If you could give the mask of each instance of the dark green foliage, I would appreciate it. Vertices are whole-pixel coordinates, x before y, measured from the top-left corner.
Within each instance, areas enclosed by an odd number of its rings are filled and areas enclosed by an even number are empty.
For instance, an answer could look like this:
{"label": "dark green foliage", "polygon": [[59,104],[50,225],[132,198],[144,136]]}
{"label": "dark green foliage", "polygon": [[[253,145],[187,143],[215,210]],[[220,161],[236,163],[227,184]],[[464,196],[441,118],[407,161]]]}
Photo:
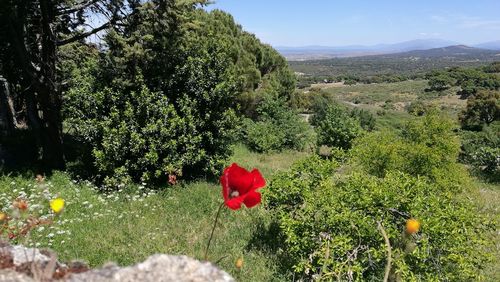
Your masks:
{"label": "dark green foliage", "polygon": [[344,82],[345,85],[354,85],[358,82],[356,80],[352,79],[346,79]]}
{"label": "dark green foliage", "polygon": [[315,128],[317,135],[317,142],[318,146],[325,145],[332,147],[336,147],[344,149],[350,149],[353,140],[361,134],[362,129],[358,120],[350,116],[347,109],[335,103],[322,104],[317,108],[313,117],[312,118],[311,123]]}
{"label": "dark green foliage", "polygon": [[500,73],[500,62],[495,62],[490,65],[483,68],[484,72],[489,73]]}
{"label": "dark green foliage", "polygon": [[[294,80],[282,58],[271,47],[261,44],[253,35],[243,32],[230,15],[220,11],[206,12],[193,5],[172,1],[158,6],[150,2],[137,6],[136,12],[128,20],[127,28],[120,32],[116,31],[110,32],[105,39],[108,48],[98,51],[99,55],[82,62],[66,62],[67,68],[74,76],[66,96],[67,103],[65,107],[66,122],[72,133],[82,142],[90,146],[94,167],[100,180],[104,180],[111,187],[128,179],[154,182],[166,180],[169,174],[186,177],[196,175],[214,175],[219,172],[230,153],[230,145],[236,137],[236,130],[239,124],[236,114],[237,100],[244,93],[253,92],[258,86],[285,101],[294,87]],[[296,136],[285,135],[284,142],[286,147],[298,144],[301,139]],[[282,121],[296,116],[292,113],[283,113],[273,117]],[[299,128],[295,132],[305,133],[298,123]]]}
{"label": "dark green foliage", "polygon": [[462,134],[462,149],[460,155],[460,160],[465,163],[473,166],[477,170],[484,173],[484,174],[495,182],[500,182],[500,122],[497,121],[488,126],[484,126],[483,130],[478,132],[474,131],[464,131]]}
{"label": "dark green foliage", "polygon": [[216,40],[225,42],[224,47],[227,53],[228,58],[233,61],[235,74],[239,82],[237,100],[240,105],[239,111],[248,117],[256,117],[256,108],[265,95],[271,93],[288,101],[295,88],[296,79],[294,74],[290,70],[286,61],[279,53],[270,46],[262,43],[252,34],[245,32],[240,25],[236,24],[232,16],[220,10],[214,10],[209,13],[199,10],[196,13],[196,19],[201,26],[196,32],[200,36],[196,40],[206,41],[211,40]]}
{"label": "dark green foliage", "polygon": [[311,131],[309,125],[294,111],[287,106],[283,98],[279,98],[268,96],[260,104],[257,109],[258,117],[257,121],[246,120],[244,127],[244,140],[250,148],[258,152],[279,151],[285,149],[291,149],[302,150],[306,145],[312,141]]}
{"label": "dark green foliage", "polygon": [[476,95],[477,92],[481,90],[500,90],[500,77],[496,74],[488,72],[495,69],[495,63],[487,67],[479,68],[451,68],[445,71],[434,71],[425,76],[428,78],[429,90],[434,91],[442,91],[454,86],[460,87],[458,93],[463,99]]}
{"label": "dark green foliage", "polygon": [[326,79],[330,81],[334,81],[341,77],[351,77],[356,78],[363,83],[369,83],[392,82],[397,80],[416,79],[422,79],[430,71],[453,67],[483,67],[493,61],[498,59],[497,52],[493,51],[486,51],[484,56],[480,54],[463,57],[444,56],[441,54],[436,57],[425,57],[420,54],[415,55],[418,59],[407,54],[395,54],[372,56],[366,56],[343,58],[297,61],[290,61],[290,65],[293,70],[305,74],[300,79],[302,84],[306,84],[311,81],[315,83],[321,83]]}
{"label": "dark green foliage", "polygon": [[376,120],[372,113],[368,111],[367,110],[354,108],[351,112],[351,117],[358,119],[361,127],[365,130],[368,131],[373,131],[376,125]]}
{"label": "dark green foliage", "polygon": [[495,121],[500,121],[500,91],[493,91],[481,90],[474,96],[468,99],[466,109],[463,110],[459,117],[460,123],[461,121],[462,128],[470,130],[481,130],[484,125],[490,124]]}
{"label": "dark green foliage", "polygon": [[444,72],[437,72],[430,76],[428,83],[429,85],[429,89],[432,91],[442,91],[447,89],[454,85],[455,83],[454,79],[446,73]]}
{"label": "dark green foliage", "polygon": [[310,111],[312,106],[311,101],[311,92],[306,93],[301,90],[297,90],[292,93],[291,98],[289,102],[290,107],[295,110],[303,112],[308,112]]}

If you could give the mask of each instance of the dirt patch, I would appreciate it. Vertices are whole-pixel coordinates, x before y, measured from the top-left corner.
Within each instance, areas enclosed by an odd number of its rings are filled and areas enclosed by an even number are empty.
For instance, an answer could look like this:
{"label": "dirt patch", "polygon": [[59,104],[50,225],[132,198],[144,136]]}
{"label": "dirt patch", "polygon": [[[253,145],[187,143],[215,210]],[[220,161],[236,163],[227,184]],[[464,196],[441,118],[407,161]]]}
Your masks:
{"label": "dirt patch", "polygon": [[416,100],[419,97],[415,94],[407,93],[393,93],[391,96],[397,101],[404,101],[404,102]]}
{"label": "dirt patch", "polygon": [[438,104],[438,105],[453,109],[462,109],[466,107],[467,101],[467,100],[462,99],[457,95],[447,95],[449,96],[444,96],[439,98],[434,102]]}
{"label": "dirt patch", "polygon": [[323,83],[313,84],[312,83],[311,88],[318,88],[322,89],[331,88],[346,87],[346,85],[342,82],[336,82],[334,83]]}
{"label": "dirt patch", "polygon": [[406,106],[410,103],[404,102],[395,102],[397,103],[393,103],[394,110],[399,111],[405,111]]}

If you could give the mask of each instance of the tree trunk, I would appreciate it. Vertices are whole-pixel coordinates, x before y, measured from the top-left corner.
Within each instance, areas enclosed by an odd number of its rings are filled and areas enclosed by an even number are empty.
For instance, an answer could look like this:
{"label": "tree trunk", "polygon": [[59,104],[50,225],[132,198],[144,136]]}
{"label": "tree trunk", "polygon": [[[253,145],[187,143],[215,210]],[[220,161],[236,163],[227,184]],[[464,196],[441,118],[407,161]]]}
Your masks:
{"label": "tree trunk", "polygon": [[43,151],[42,158],[43,163],[49,168],[54,169],[65,169],[65,164],[63,146],[61,108],[61,94],[56,83],[57,79],[56,75],[57,45],[57,39],[54,33],[52,25],[55,21],[55,16],[54,5],[51,0],[40,0],[42,27],[42,50],[41,48],[42,62],[41,71],[43,75],[41,84],[37,92],[37,99],[43,114],[42,118],[44,126],[42,133],[42,147]]}
{"label": "tree trunk", "polygon": [[0,136],[7,136],[11,135],[15,128],[17,127],[17,123],[14,109],[12,99],[11,99],[9,90],[8,83],[4,78],[0,76]]}

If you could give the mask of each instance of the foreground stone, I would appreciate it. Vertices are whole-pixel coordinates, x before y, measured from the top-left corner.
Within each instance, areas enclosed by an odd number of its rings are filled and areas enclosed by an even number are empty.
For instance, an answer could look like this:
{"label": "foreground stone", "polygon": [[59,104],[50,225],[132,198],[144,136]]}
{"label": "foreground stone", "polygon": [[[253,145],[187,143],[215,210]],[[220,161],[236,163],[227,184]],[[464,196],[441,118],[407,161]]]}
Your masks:
{"label": "foreground stone", "polygon": [[[133,281],[156,282],[165,282],[169,281],[190,282],[206,281],[229,282],[235,281],[230,275],[208,262],[203,262],[184,256],[177,256],[161,254],[151,256],[143,262],[129,267],[120,267],[114,264],[109,264],[99,269],[94,269],[88,270],[84,267],[78,267],[74,262],[67,265],[57,262],[50,256],[54,256],[50,252],[19,246],[4,246],[0,246],[0,264],[2,269],[0,269],[0,281],[9,281],[14,282],[43,280],[77,282],[129,282]],[[35,273],[30,270],[37,268],[39,272],[46,272],[47,266],[51,264],[51,260],[55,266],[53,271],[49,271],[49,275],[53,279],[33,279],[33,275],[41,277],[41,273]],[[78,274],[78,269],[85,271]],[[32,267],[33,263],[36,267]]]}
{"label": "foreground stone", "polygon": [[156,281],[160,282],[167,281],[188,281],[192,282],[205,281],[212,281],[229,282],[235,280],[225,272],[220,270],[210,263],[205,263],[183,256],[175,256],[159,254],[149,257],[146,261],[130,267],[121,268],[113,265],[105,267],[101,269],[93,270],[79,274],[74,274],[69,277],[67,281],[76,282],[93,281],[97,282],[120,281],[124,282],[139,281]]}

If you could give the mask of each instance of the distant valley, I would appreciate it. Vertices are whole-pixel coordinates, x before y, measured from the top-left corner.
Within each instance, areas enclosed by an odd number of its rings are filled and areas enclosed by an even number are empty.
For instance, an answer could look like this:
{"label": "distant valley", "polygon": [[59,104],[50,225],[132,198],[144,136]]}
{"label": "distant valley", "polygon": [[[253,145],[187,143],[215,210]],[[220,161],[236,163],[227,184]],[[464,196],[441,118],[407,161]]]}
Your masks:
{"label": "distant valley", "polygon": [[433,70],[454,67],[477,67],[485,65],[495,61],[500,61],[500,50],[494,50],[484,49],[462,45],[453,45],[444,47],[434,48],[423,50],[414,50],[402,52],[379,54],[370,54],[359,51],[358,55],[342,56],[327,58],[316,57],[316,59],[302,60],[294,60],[289,58],[289,64],[293,70],[303,78],[312,77],[327,79],[334,77],[350,76],[355,77],[367,77],[393,75],[402,76],[408,78],[420,78],[426,73]]}

